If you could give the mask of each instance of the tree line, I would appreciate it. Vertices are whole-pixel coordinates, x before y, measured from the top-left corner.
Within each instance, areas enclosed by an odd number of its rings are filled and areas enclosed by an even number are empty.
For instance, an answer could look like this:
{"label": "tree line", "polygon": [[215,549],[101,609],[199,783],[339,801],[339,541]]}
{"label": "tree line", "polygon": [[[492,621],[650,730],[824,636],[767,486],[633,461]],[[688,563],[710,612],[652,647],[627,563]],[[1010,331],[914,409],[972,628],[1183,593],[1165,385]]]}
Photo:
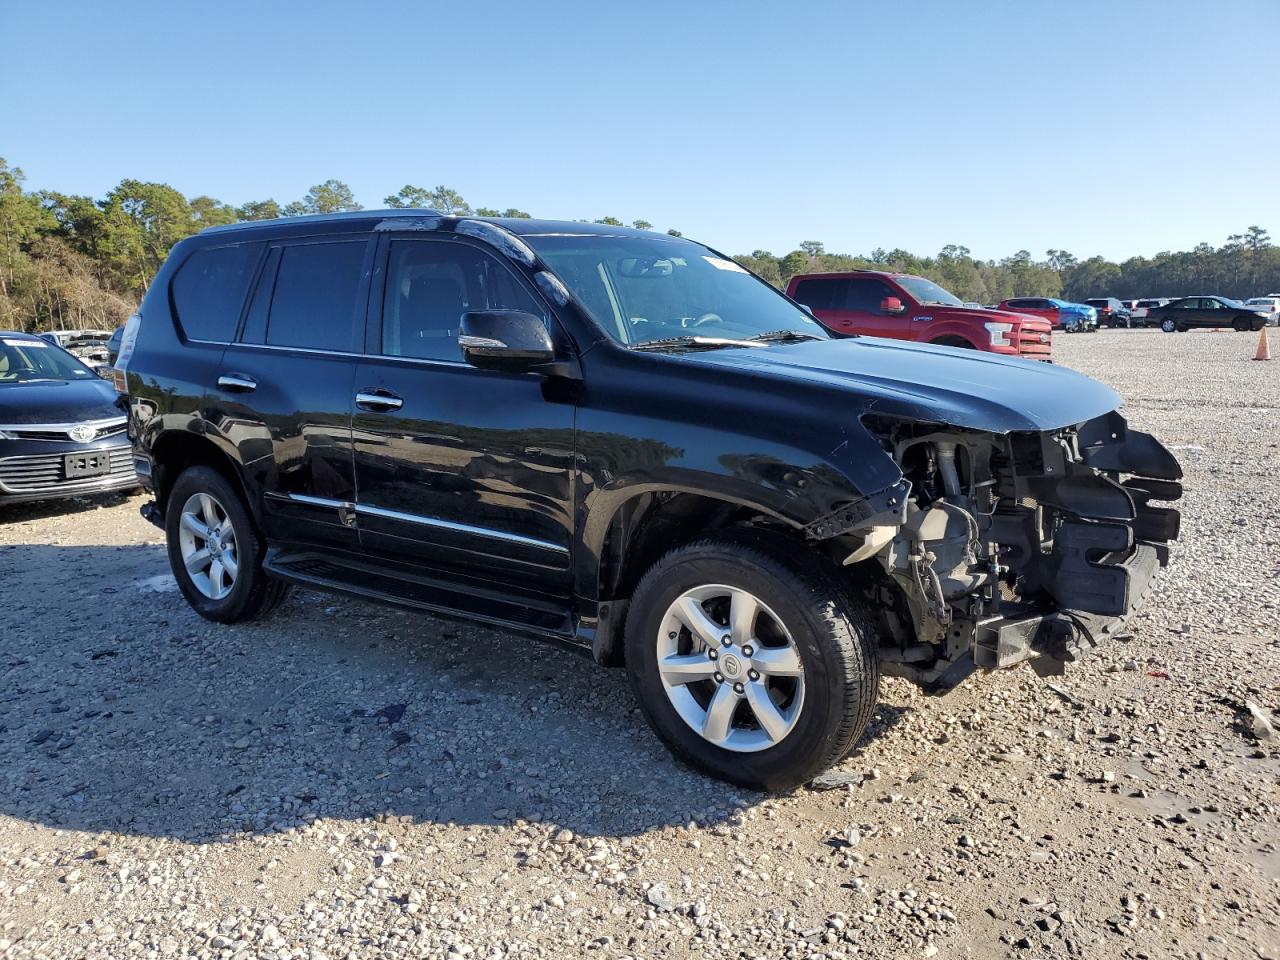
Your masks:
{"label": "tree line", "polygon": [[[23,172],[0,159],[0,329],[39,330],[116,327],[136,306],[174,244],[210,225],[363,209],[345,183],[332,179],[312,187],[303,198],[282,205],[272,198],[234,206],[204,195],[189,198],[167,184],[125,179],[101,199],[49,190],[27,191]],[[1203,243],[1191,251],[1161,253],[1152,258],[1135,257],[1117,264],[1097,256],[1080,262],[1064,250],[1050,250],[1041,262],[1025,250],[998,261],[974,259],[966,247],[949,245],[934,257],[918,257],[903,250],[876,250],[866,256],[828,253],[821,242],[807,241],[781,257],[760,249],[736,259],[780,288],[796,273],[865,269],[889,270],[928,276],[964,300],[991,303],[1012,296],[1118,297],[1175,296],[1196,293],[1222,293],[1241,297],[1280,291],[1280,251],[1262,228],[1254,226],[1217,248]],[[456,190],[442,185],[431,189],[407,184],[382,202],[392,208],[426,207],[457,215],[528,218],[530,214],[518,208],[472,207]],[[607,215],[594,222],[623,227],[621,219]],[[641,230],[654,229],[646,220],[633,220],[628,225]]]}

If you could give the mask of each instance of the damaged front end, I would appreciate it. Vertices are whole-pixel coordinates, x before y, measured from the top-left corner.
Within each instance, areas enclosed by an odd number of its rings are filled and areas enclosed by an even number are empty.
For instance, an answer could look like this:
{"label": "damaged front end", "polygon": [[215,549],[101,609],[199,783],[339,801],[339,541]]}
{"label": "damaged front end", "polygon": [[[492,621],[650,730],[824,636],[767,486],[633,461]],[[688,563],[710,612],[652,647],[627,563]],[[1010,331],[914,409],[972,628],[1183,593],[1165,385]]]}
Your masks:
{"label": "damaged front end", "polygon": [[992,433],[869,416],[863,422],[903,471],[895,511],[861,518],[832,539],[882,615],[880,656],[883,673],[908,677],[934,693],[951,689],[977,668],[998,669],[1029,661],[1041,674],[1056,673],[1100,644],[1140,605],[1157,570],[1168,563],[1170,542],[1178,537],[1180,513],[1164,505],[1181,497],[1181,469],[1172,454],[1150,435],[1131,429],[1115,411],[1072,427],[1034,432]]}

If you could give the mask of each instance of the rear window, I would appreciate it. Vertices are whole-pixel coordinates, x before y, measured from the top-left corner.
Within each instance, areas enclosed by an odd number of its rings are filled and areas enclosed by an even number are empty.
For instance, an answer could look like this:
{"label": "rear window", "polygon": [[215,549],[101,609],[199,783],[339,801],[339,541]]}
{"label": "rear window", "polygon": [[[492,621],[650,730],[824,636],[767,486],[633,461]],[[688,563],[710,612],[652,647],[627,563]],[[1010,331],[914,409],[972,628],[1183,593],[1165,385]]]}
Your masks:
{"label": "rear window", "polygon": [[267,323],[266,342],[272,345],[352,352],[357,349],[357,307],[368,240],[361,240],[303,244],[285,247],[282,251]]}
{"label": "rear window", "polygon": [[799,281],[792,298],[814,310],[843,309],[847,298],[848,279],[810,279]]}
{"label": "rear window", "polygon": [[177,272],[170,287],[173,310],[183,333],[188,339],[226,343],[233,339],[262,243],[253,243],[196,250]]}

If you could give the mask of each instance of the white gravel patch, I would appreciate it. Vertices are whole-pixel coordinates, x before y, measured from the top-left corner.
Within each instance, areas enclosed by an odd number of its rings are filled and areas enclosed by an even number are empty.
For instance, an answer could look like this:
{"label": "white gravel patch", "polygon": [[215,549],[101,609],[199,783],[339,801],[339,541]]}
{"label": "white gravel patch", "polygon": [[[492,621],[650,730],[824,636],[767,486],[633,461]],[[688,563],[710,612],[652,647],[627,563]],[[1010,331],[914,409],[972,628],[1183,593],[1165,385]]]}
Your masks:
{"label": "white gravel patch", "polygon": [[0,958],[115,958],[622,957],[1280,957],[1280,751],[1259,739],[1246,700],[1280,727],[1280,363],[1251,363],[1256,336],[1111,331],[1056,338],[1057,359],[1116,386],[1127,397],[1126,416],[1177,449],[1187,474],[1183,532],[1173,563],[1124,637],[1050,687],[1025,669],[972,679],[950,697],[929,699],[901,681],[885,681],[882,708],[833,789],[770,798],[728,787],[677,766],[644,725],[621,673],[520,637],[300,590],[267,622],[227,628],[200,621],[172,587],[159,534],[136,514],[141,499],[12,508],[0,514]]}

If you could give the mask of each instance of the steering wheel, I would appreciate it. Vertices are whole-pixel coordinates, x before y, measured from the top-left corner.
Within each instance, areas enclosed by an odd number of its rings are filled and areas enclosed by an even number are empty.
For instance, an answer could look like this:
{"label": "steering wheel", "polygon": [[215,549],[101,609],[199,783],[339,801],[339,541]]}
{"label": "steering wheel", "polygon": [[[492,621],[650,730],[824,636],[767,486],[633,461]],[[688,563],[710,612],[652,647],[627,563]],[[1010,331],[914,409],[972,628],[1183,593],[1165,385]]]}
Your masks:
{"label": "steering wheel", "polygon": [[693,327],[698,327],[709,324],[716,323],[723,323],[723,319],[717,314],[712,312],[708,312],[697,317],[692,324]]}

